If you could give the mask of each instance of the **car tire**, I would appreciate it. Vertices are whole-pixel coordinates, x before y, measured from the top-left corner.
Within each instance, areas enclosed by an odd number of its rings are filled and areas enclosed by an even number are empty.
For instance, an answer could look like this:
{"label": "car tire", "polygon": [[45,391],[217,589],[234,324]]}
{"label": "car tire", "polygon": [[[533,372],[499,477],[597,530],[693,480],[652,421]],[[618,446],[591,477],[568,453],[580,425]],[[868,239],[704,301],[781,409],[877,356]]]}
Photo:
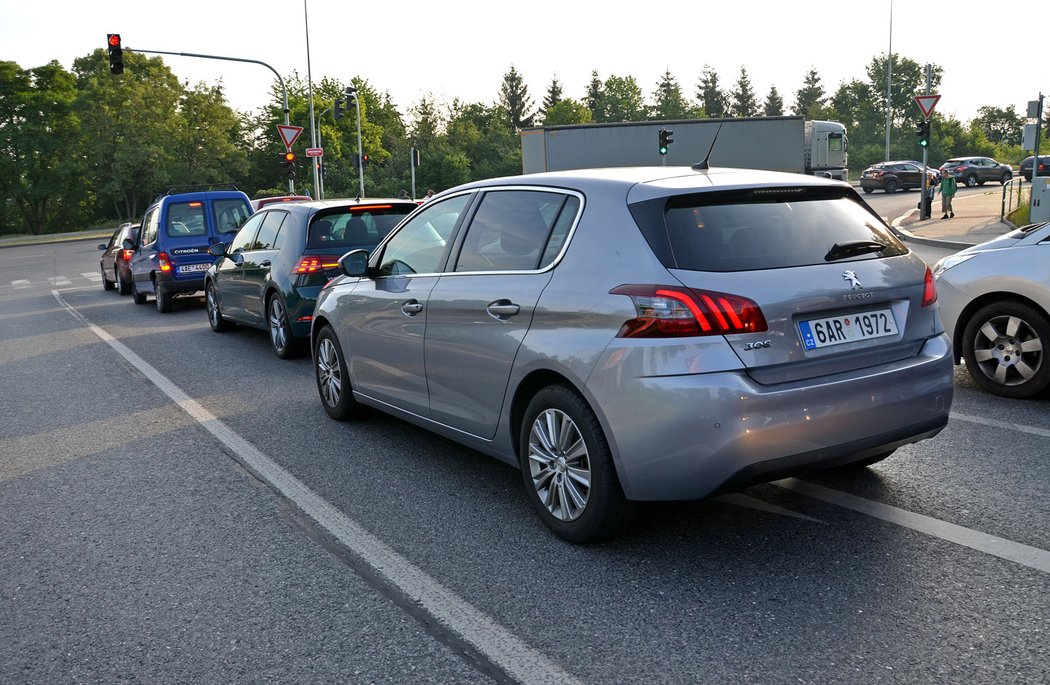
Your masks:
{"label": "car tire", "polygon": [[870,188],[864,188],[862,189],[865,194],[870,194],[872,193],[874,189]]}
{"label": "car tire", "polygon": [[115,269],[115,275],[116,285],[119,295],[125,296],[131,293],[131,284],[124,280],[122,274],[119,269]]}
{"label": "car tire", "polygon": [[971,188],[979,184],[976,175],[972,174],[966,176],[964,182],[967,187],[971,187]]}
{"label": "car tire", "polygon": [[280,359],[293,359],[301,354],[301,341],[294,337],[287,314],[287,310],[281,297],[274,292],[267,301],[266,308],[266,315],[271,345],[274,352]]}
{"label": "car tire", "polygon": [[542,388],[530,401],[523,417],[519,439],[520,466],[527,496],[546,526],[556,535],[571,543],[590,543],[607,539],[624,528],[633,518],[637,504],[626,499],[617,476],[608,444],[595,414],[579,394],[562,384]]}
{"label": "car tire", "polygon": [[898,185],[897,181],[893,180],[888,180],[884,188],[885,193],[891,194],[897,191]]}
{"label": "car tire", "polygon": [[1001,185],[1005,185],[1010,182],[1012,178],[1012,174],[1008,173],[1005,173],[1001,176],[1000,181]]}
{"label": "car tire", "polygon": [[969,376],[982,388],[997,395],[1012,398],[1029,398],[1044,392],[1050,384],[1050,361],[1046,356],[1046,350],[1050,348],[1050,319],[1040,310],[1022,302],[1000,301],[981,306],[968,320],[962,333],[962,350]]}
{"label": "car tire", "polygon": [[104,267],[100,267],[101,274],[102,278],[102,285],[104,290],[109,291],[113,290],[116,287],[114,282],[107,279],[106,274]]}
{"label": "car tire", "polygon": [[344,421],[360,418],[365,414],[365,407],[354,399],[348,373],[348,368],[335,333],[331,326],[325,324],[318,334],[314,348],[313,359],[316,383],[322,405],[328,415],[335,420]]}
{"label": "car tire", "polygon": [[215,292],[215,288],[213,282],[209,281],[206,285],[205,290],[205,297],[206,311],[211,329],[216,332],[225,332],[234,329],[236,324],[223,316],[221,312]]}
{"label": "car tire", "polygon": [[173,309],[173,295],[158,284],[155,283],[155,302],[158,313],[170,313]]}
{"label": "car tire", "polygon": [[139,292],[134,280],[132,280],[131,287],[131,291],[133,302],[137,305],[145,304],[147,300],[147,296],[144,294]]}

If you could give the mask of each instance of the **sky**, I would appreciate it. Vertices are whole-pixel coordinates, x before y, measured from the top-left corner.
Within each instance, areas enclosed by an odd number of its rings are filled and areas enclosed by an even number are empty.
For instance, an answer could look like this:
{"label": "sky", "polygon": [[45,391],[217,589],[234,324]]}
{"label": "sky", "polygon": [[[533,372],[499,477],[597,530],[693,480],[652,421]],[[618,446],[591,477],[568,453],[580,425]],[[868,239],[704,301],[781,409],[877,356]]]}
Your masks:
{"label": "sky", "polygon": [[[755,0],[732,2],[665,0],[652,4],[582,0],[539,4],[520,10],[508,2],[466,0],[347,3],[341,0],[192,0],[116,3],[52,0],[40,5],[22,0],[0,0],[0,58],[30,69],[56,59],[68,70],[75,59],[105,46],[106,33],[121,33],[125,49],[189,52],[264,61],[286,77],[295,72],[318,83],[325,76],[347,83],[360,76],[379,92],[387,92],[404,115],[424,97],[449,105],[454,100],[495,104],[503,78],[512,65],[523,77],[536,107],[556,76],[566,96],[582,100],[594,69],[603,80],[612,75],[634,77],[649,102],[666,69],[677,79],[687,97],[693,98],[705,64],[715,69],[725,90],[731,89],[744,66],[760,103],[775,84],[789,109],[809,69],[816,69],[829,96],[844,82],[865,78],[871,59],[890,50],[919,64],[934,63],[945,68],[936,112],[970,120],[981,106],[1010,107],[1023,116],[1027,102],[1050,90],[1050,75],[1044,56],[1024,57],[1034,42],[1023,36],[1020,15],[989,2],[958,0],[948,3],[908,0],[827,1]],[[192,85],[221,83],[230,105],[252,113],[266,105],[275,76],[261,65],[166,55],[162,57],[179,79]]]}

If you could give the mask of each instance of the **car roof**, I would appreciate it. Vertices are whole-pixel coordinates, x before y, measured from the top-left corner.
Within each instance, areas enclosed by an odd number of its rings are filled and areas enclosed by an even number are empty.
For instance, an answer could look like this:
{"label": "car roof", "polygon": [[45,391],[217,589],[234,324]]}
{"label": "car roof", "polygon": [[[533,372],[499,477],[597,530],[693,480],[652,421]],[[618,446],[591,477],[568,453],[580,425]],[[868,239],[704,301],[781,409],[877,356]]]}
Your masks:
{"label": "car roof", "polygon": [[314,213],[327,209],[336,209],[351,206],[367,206],[382,205],[403,206],[413,209],[418,206],[417,202],[410,200],[383,198],[334,198],[336,199],[317,200],[281,203],[275,203],[260,208],[259,212],[271,209],[282,209],[297,212]]}
{"label": "car roof", "polygon": [[548,172],[496,178],[469,183],[451,190],[459,190],[511,185],[567,187],[582,190],[591,188],[620,186],[625,191],[632,189],[632,202],[636,193],[655,196],[666,194],[670,191],[697,191],[759,186],[818,185],[847,185],[838,181],[792,173],[723,167],[715,167],[705,170],[695,170],[687,166],[670,167],[623,167],[582,169]]}

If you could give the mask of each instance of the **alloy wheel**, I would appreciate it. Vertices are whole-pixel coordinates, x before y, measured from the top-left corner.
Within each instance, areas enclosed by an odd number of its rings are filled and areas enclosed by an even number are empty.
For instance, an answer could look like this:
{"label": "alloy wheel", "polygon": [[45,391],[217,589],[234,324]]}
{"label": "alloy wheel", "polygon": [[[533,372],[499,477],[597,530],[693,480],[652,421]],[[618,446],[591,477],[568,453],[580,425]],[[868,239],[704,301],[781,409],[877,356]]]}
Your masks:
{"label": "alloy wheel", "polygon": [[326,337],[321,339],[318,345],[316,367],[319,388],[323,399],[329,407],[336,407],[339,403],[341,395],[342,381],[338,352],[334,343],[331,339]]}
{"label": "alloy wheel", "polygon": [[533,485],[542,503],[550,514],[560,521],[573,521],[580,517],[587,507],[591,488],[591,464],[586,444],[577,425],[566,413],[556,409],[546,409],[537,416],[531,428],[528,446],[528,462]]}
{"label": "alloy wheel", "polygon": [[989,379],[1002,386],[1016,386],[1028,382],[1037,374],[1043,362],[1043,342],[1038,333],[1029,322],[1016,315],[1003,315],[991,318],[981,325],[973,341],[973,355],[979,369]]}
{"label": "alloy wheel", "polygon": [[288,334],[285,310],[279,297],[275,296],[270,299],[269,314],[269,329],[271,341],[275,350],[280,353],[286,349],[288,345]]}

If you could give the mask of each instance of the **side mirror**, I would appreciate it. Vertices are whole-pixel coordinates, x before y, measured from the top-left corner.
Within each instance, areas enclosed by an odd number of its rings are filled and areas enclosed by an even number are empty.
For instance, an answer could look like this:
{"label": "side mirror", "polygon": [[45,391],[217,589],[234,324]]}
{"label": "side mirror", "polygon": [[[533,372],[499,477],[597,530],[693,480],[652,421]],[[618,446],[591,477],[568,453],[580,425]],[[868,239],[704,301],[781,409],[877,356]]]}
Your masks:
{"label": "side mirror", "polygon": [[98,248],[100,251],[104,251],[108,249],[108,245],[106,244],[100,244],[99,243]]}
{"label": "side mirror", "polygon": [[225,256],[226,245],[220,242],[216,242],[209,246],[208,253],[215,257],[221,257]]}
{"label": "side mirror", "polygon": [[350,277],[358,278],[366,276],[368,272],[368,268],[369,254],[367,250],[361,249],[356,249],[345,254],[337,261],[342,273]]}
{"label": "side mirror", "polygon": [[126,239],[122,242],[122,246],[124,249],[133,250],[135,246],[134,242],[130,239]]}

